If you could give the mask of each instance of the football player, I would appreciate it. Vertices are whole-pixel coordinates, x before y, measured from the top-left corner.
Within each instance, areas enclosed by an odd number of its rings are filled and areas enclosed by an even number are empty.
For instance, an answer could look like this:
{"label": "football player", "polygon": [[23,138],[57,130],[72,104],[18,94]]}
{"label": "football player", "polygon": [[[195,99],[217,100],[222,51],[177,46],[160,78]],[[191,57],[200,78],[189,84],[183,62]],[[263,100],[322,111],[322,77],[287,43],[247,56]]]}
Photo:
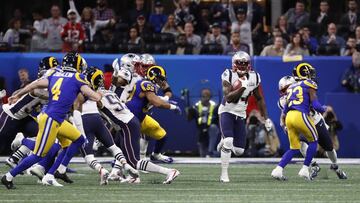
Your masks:
{"label": "football player", "polygon": [[317,99],[316,93],[317,89],[317,84],[311,79],[314,79],[312,75],[315,70],[313,68],[310,64],[299,64],[294,70],[297,77],[298,81],[289,85],[286,91],[286,101],[283,105],[283,112],[281,120],[282,125],[285,123],[290,144],[290,148],[283,156],[277,167],[272,171],[271,176],[279,180],[284,180],[288,179],[283,174],[284,167],[291,161],[292,157],[300,152],[301,145],[300,140],[300,134],[302,134],[308,143],[308,146],[303,166],[299,172],[298,175],[308,180],[312,180],[312,176],[309,169],[309,166],[317,150],[318,138],[318,133],[314,124],[314,122],[310,115],[311,108],[320,113],[325,113],[326,107],[322,106]]}
{"label": "football player", "polygon": [[[121,102],[119,98],[114,92],[101,89],[104,96],[99,103],[100,109],[104,116],[114,124],[120,127],[123,139],[123,145],[124,153],[130,165],[136,169],[145,171],[158,173],[166,175],[166,180],[162,183],[166,184],[170,184],[180,173],[177,169],[171,169],[159,166],[148,161],[139,159],[139,148],[140,128],[140,124],[138,118],[129,110],[125,104]],[[141,179],[137,178],[131,178],[127,181],[130,183],[139,183]],[[167,104],[163,105],[168,108],[179,109],[173,105]],[[101,85],[101,83],[95,85]]]}
{"label": "football player", "polygon": [[[100,101],[102,97],[101,93],[94,92],[89,86],[81,72],[81,65],[82,57],[76,53],[69,53],[65,55],[62,64],[61,71],[56,69],[52,70],[44,77],[33,82],[9,98],[10,105],[15,103],[24,95],[36,89],[43,88],[48,88],[49,96],[49,103],[38,117],[38,132],[34,152],[8,173],[2,177],[1,181],[4,186],[9,189],[14,189],[13,180],[14,177],[34,164],[40,161],[48,152],[58,137],[61,143],[64,138],[72,141],[62,161],[62,165],[59,166],[58,170],[64,170],[63,166],[68,164],[73,156],[77,151],[85,142],[85,138],[76,128],[66,121],[64,121],[67,113],[70,109],[76,98],[79,93],[82,93],[90,99],[96,101]],[[53,176],[48,178],[47,184],[52,185],[56,182],[55,178]],[[60,126],[66,126],[60,131]],[[45,175],[42,182],[44,182]]]}
{"label": "football player", "polygon": [[[318,112],[311,109],[310,114],[313,120],[314,120],[314,124],[318,133],[318,143],[326,152],[327,157],[329,158],[332,163],[329,168],[334,171],[337,175],[339,179],[347,179],[347,176],[345,172],[341,170],[337,164],[337,155],[336,151],[333,147],[333,143],[332,142],[329,134],[328,127],[322,115]],[[297,78],[301,78],[302,77],[300,69],[302,69],[302,66],[308,66],[311,72],[310,76],[311,76],[310,80],[316,81],[316,73],[314,68],[310,64],[306,63],[301,63],[294,68],[293,72],[293,76],[285,76],[279,80],[279,89],[281,97],[279,100],[278,105],[281,110],[283,109],[286,102],[286,93],[287,89],[291,84],[295,83]],[[300,151],[303,156],[306,157],[306,152],[308,147],[307,143],[301,140],[301,146]],[[316,176],[320,168],[316,167],[312,167],[313,172],[312,174],[313,178]],[[283,123],[281,118],[280,120],[280,125],[286,128],[285,124]]]}
{"label": "football player", "polygon": [[240,51],[234,54],[232,58],[232,69],[226,69],[222,74],[222,85],[224,97],[218,111],[220,128],[222,135],[222,139],[218,146],[218,150],[221,150],[221,171],[220,182],[229,182],[228,169],[232,151],[237,156],[243,155],[246,142],[246,134],[245,130],[247,101],[249,97],[252,93],[255,97],[261,114],[265,121],[266,128],[272,130],[271,122],[268,118],[265,103],[262,95],[259,90],[259,86],[261,81],[259,74],[251,69],[251,60],[249,55],[246,52]]}

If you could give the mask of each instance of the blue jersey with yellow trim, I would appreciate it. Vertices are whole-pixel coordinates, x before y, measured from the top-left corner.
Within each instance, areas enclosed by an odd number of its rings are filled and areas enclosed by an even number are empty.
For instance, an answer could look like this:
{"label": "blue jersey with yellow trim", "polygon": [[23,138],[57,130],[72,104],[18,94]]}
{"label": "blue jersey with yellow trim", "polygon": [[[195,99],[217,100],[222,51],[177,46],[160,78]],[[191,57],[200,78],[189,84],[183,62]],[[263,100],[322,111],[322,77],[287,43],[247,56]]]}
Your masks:
{"label": "blue jersey with yellow trim", "polygon": [[146,97],[140,97],[141,92],[153,92],[157,95],[158,88],[150,81],[143,79],[138,81],[137,81],[133,88],[133,89],[129,96],[129,100],[126,104],[126,105],[135,116],[141,121],[145,118],[146,114],[151,106],[149,102]]}
{"label": "blue jersey with yellow trim", "polygon": [[295,83],[289,86],[287,90],[286,104],[288,110],[297,110],[304,113],[309,114],[310,112],[311,104],[309,90],[313,89],[317,90],[317,84],[313,81],[309,79],[305,80],[303,80]]}
{"label": "blue jersey with yellow trim", "polygon": [[61,71],[57,69],[47,75],[47,79],[49,80],[48,90],[49,94],[49,102],[47,106],[44,111],[47,114],[52,118],[61,124],[65,118],[67,113],[70,109],[81,90],[80,91],[81,86],[89,84],[85,81],[85,76],[77,72],[73,72]]}

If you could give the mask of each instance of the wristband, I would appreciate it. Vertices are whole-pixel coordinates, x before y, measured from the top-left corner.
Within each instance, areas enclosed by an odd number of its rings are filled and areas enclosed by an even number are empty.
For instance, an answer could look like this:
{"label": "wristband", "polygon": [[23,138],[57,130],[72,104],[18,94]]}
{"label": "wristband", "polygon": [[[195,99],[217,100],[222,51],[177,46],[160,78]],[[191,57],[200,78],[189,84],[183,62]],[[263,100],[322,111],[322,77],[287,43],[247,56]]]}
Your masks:
{"label": "wristband", "polygon": [[170,104],[170,110],[174,110],[178,107],[176,105]]}

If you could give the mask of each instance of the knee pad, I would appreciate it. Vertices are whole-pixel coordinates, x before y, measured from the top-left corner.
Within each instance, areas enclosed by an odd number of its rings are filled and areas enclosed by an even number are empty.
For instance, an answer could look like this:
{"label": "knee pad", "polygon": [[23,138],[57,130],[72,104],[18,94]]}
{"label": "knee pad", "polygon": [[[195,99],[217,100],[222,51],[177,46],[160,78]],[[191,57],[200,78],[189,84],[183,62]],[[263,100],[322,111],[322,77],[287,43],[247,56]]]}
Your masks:
{"label": "knee pad", "polygon": [[232,150],[233,148],[233,138],[231,137],[227,137],[225,138],[224,138],[223,142],[223,146],[225,149]]}
{"label": "knee pad", "polygon": [[244,149],[242,148],[237,147],[233,147],[233,152],[236,156],[240,156],[241,155],[244,153]]}

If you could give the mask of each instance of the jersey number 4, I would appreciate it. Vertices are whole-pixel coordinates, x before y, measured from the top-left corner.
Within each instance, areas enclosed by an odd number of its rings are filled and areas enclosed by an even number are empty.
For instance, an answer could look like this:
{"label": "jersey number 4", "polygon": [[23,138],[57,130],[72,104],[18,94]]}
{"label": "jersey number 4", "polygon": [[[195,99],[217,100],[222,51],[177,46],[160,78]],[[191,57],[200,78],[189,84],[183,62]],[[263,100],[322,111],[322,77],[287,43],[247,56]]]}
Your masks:
{"label": "jersey number 4", "polygon": [[51,89],[51,92],[53,96],[52,99],[53,101],[57,101],[59,98],[60,93],[61,95],[61,90],[60,90],[63,80],[63,78],[59,78],[55,83]]}
{"label": "jersey number 4", "polygon": [[[293,105],[298,105],[302,103],[303,101],[303,90],[301,86],[296,86],[295,88],[291,89],[289,88],[287,91],[287,97],[288,107],[291,107]],[[290,98],[294,97],[297,98],[290,101]]]}

